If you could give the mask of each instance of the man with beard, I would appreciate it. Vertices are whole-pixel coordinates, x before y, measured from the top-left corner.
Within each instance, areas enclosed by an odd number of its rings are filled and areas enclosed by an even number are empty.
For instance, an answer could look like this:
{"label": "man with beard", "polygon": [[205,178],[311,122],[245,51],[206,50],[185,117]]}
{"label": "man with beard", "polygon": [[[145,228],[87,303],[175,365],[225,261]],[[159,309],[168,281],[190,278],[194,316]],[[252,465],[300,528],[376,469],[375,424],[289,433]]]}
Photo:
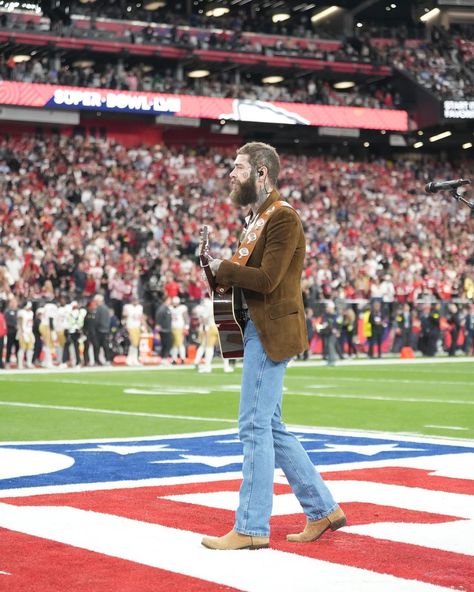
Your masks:
{"label": "man with beard", "polygon": [[306,245],[301,221],[295,210],[281,199],[276,187],[280,166],[279,156],[273,147],[259,142],[250,142],[239,149],[230,176],[232,201],[237,206],[252,206],[237,254],[243,262],[210,258],[209,265],[215,277],[218,291],[230,286],[241,291],[247,319],[244,330],[244,353],[239,415],[239,436],[243,446],[243,476],[234,528],[222,537],[203,537],[202,544],[207,548],[220,550],[257,549],[269,546],[269,525],[272,507],[275,462],[283,470],[307,517],[307,522],[303,532],[288,535],[287,540],[295,542],[316,541],[327,529],[336,530],[346,524],[345,514],[338,505],[297,438],[288,432],[281,418],[283,379],[289,359],[307,349],[307,335],[301,284]]}

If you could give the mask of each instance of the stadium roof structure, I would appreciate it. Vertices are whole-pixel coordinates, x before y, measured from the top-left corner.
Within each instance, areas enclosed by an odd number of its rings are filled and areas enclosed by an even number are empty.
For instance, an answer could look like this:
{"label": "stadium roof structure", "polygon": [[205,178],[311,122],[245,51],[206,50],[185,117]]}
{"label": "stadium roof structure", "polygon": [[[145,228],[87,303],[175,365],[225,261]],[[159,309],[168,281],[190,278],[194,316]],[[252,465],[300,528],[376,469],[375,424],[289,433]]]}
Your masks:
{"label": "stadium roof structure", "polygon": [[[305,19],[311,19],[324,34],[326,28],[339,27],[341,20],[357,19],[360,23],[390,27],[419,25],[420,18],[428,12],[437,8],[452,22],[465,22],[474,20],[474,0],[327,0],[323,1],[283,0],[268,0],[257,2],[253,0],[162,0],[158,1],[142,0],[138,1],[92,0],[40,0],[36,2],[15,2],[31,7],[37,4],[46,15],[62,19],[79,8],[83,12],[94,12],[98,15],[113,7],[119,7],[131,17],[147,12],[152,19],[164,11],[170,10],[185,17],[212,17],[218,22],[220,17],[239,13],[267,21],[269,25],[276,22],[287,25],[296,20],[300,22]],[[287,14],[287,18],[274,19],[275,14]],[[3,0],[0,4],[14,4],[7,0]]]}

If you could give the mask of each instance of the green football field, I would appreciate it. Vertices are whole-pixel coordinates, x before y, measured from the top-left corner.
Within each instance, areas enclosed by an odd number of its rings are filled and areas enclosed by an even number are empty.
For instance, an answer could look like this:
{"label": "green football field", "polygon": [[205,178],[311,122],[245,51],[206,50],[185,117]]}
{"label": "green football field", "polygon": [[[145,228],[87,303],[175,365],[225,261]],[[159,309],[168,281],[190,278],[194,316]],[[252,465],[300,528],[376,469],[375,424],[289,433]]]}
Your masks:
{"label": "green football field", "polygon": [[[194,432],[236,427],[241,371],[238,366],[234,373],[225,373],[216,361],[212,374],[200,374],[192,367],[90,370],[51,372],[39,371],[32,373],[5,372],[0,375],[0,441],[24,441],[145,436]],[[285,381],[284,420],[289,425],[391,432],[474,439],[474,361],[470,359],[439,359],[431,363],[415,361],[392,363],[381,360],[370,364],[356,363],[328,368],[319,362],[296,363],[288,368]]]}

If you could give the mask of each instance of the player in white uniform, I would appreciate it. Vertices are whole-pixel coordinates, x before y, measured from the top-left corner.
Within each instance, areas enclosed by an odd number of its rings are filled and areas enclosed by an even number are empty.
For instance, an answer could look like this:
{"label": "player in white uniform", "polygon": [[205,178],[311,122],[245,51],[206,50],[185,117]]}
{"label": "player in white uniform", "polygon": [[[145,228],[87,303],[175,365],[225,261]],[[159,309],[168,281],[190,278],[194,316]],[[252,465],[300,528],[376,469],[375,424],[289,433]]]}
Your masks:
{"label": "player in white uniform", "polygon": [[[199,331],[198,338],[199,346],[196,352],[194,363],[199,372],[204,373],[210,373],[212,369],[212,362],[219,337],[217,327],[214,321],[212,301],[208,298],[204,298],[198,306],[193,310],[199,321]],[[234,372],[230,364],[228,359],[223,358],[223,367],[225,372]],[[204,364],[200,367],[200,362],[204,356]]]}
{"label": "player in white uniform", "polygon": [[[199,322],[199,326],[198,339],[199,345],[196,352],[194,363],[199,372],[211,372],[212,360],[214,356],[214,352],[218,339],[218,332],[213,318],[212,303],[209,298],[205,298],[201,302],[195,309],[194,312]],[[204,356],[204,365],[200,366],[200,362]]]}
{"label": "player in white uniform", "polygon": [[24,367],[24,359],[26,356],[26,365],[28,369],[33,367],[32,363],[34,342],[33,325],[33,318],[34,316],[31,302],[27,302],[24,308],[20,309],[17,316],[18,321],[17,328],[17,338],[19,342],[18,359],[17,365],[20,369]]}
{"label": "player in white uniform", "polygon": [[178,354],[182,363],[186,358],[186,349],[184,341],[185,335],[189,329],[189,317],[188,310],[185,304],[181,304],[179,297],[174,297],[172,302],[171,311],[171,327],[173,344],[171,350],[172,363],[178,363]]}
{"label": "player in white uniform", "polygon": [[61,301],[57,308],[56,316],[55,318],[54,327],[56,335],[55,347],[56,353],[56,359],[60,365],[62,361],[63,357],[63,352],[66,340],[65,330],[66,330],[67,319],[70,309],[70,305],[64,303],[64,299],[61,299]]}
{"label": "player in white uniform", "polygon": [[131,303],[126,304],[123,309],[123,320],[129,336],[130,345],[127,357],[127,365],[140,365],[139,358],[139,347],[142,327],[144,320],[143,307],[140,303],[138,298],[134,298]]}
{"label": "player in white uniform", "polygon": [[55,324],[58,308],[54,301],[48,301],[42,308],[42,315],[39,329],[43,342],[43,349],[44,353],[43,366],[46,368],[54,368],[53,363],[52,354],[56,341]]}
{"label": "player in white uniform", "polygon": [[64,347],[61,367],[66,368],[71,358],[71,345],[74,349],[75,357],[75,366],[80,367],[81,363],[80,348],[79,344],[86,311],[80,308],[77,301],[72,301],[68,308],[68,312],[65,321],[65,335],[66,339]]}

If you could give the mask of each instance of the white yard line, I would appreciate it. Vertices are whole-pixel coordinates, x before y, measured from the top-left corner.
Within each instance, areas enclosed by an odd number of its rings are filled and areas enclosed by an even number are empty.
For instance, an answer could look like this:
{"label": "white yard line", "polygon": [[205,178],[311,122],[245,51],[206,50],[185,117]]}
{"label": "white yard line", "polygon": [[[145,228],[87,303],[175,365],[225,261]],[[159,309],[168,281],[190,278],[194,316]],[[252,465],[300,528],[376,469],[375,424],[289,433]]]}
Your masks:
{"label": "white yard line", "polygon": [[[26,369],[3,369],[0,374],[0,381],[4,378],[23,375],[42,375],[73,374],[96,373],[100,374],[113,372],[116,373],[130,373],[143,372],[154,373],[164,371],[172,371],[195,370],[193,364],[187,365],[148,365],[135,367],[123,366],[88,367],[80,368],[68,368],[64,369],[58,368],[48,369],[44,368]],[[337,361],[337,366],[365,366],[369,365],[379,367],[385,365],[403,365],[410,366],[422,364],[449,364],[454,365],[473,362],[473,357],[454,357],[441,356],[434,358],[427,358],[419,357],[412,359],[403,359],[395,357],[387,357],[380,359],[364,359],[359,358],[354,360],[346,359]],[[320,358],[313,358],[307,361],[290,361],[290,367],[320,367],[322,368],[326,366],[326,362]],[[219,370],[223,368],[218,362],[215,367]],[[241,362],[237,361],[237,368],[241,368]]]}
{"label": "white yard line", "polygon": [[213,417],[204,417],[180,415],[164,414],[141,412],[136,412],[117,410],[97,409],[93,408],[55,405],[50,405],[1,401],[0,400],[0,405],[5,406],[44,409],[63,411],[81,412],[114,415],[134,416],[167,419],[177,419],[193,421],[205,421],[221,423],[229,423],[236,424],[238,420],[230,419],[220,419]]}
{"label": "white yard line", "polygon": [[463,386],[473,386],[473,381],[446,381],[438,380],[416,379],[403,379],[399,378],[393,379],[389,379],[382,377],[378,378],[348,377],[337,377],[336,380],[333,376],[332,380],[342,381],[347,382],[347,381],[354,382],[367,382],[380,384],[383,383],[408,384],[438,384],[454,386],[458,385]]}
{"label": "white yard line", "polygon": [[5,380],[10,384],[21,383],[34,383],[35,385],[42,384],[61,384],[84,385],[102,386],[106,387],[110,386],[114,386],[122,388],[126,387],[149,388],[154,388],[152,382],[143,383],[133,382],[122,382],[100,381],[92,379],[88,380],[54,378],[50,380],[38,381],[37,376],[33,376],[30,378],[24,377],[20,377],[16,379],[9,379]]}
{"label": "white yard line", "polygon": [[426,428],[433,428],[442,429],[453,430],[466,431],[470,428],[457,426],[436,425],[429,424],[424,426]]}
{"label": "white yard line", "polygon": [[339,394],[335,393],[324,393],[318,392],[314,393],[290,391],[285,392],[285,396],[297,396],[322,398],[343,399],[353,399],[368,400],[389,401],[415,403],[431,403],[465,405],[474,405],[474,400],[436,399],[430,399],[419,397],[402,397],[378,395]]}
{"label": "white yard line", "polygon": [[112,372],[116,373],[145,372],[154,373],[157,371],[172,371],[195,370],[194,365],[191,364],[187,365],[161,365],[125,366],[80,367],[72,368],[63,368],[55,367],[47,369],[45,368],[21,369],[15,368],[1,370],[0,377],[20,375],[46,375],[69,374],[108,373]]}

